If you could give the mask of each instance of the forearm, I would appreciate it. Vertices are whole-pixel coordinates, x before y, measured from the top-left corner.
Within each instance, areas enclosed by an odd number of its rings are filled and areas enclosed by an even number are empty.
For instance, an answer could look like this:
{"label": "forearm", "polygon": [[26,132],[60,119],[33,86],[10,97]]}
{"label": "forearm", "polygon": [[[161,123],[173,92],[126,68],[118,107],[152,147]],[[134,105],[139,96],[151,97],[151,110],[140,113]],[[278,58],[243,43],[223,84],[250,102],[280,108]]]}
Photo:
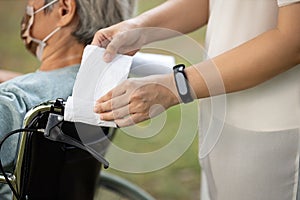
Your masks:
{"label": "forearm", "polygon": [[[207,23],[208,19],[208,0],[168,0],[163,4],[148,11],[130,20],[130,21],[136,25],[136,27],[142,28],[149,27],[164,28],[173,30],[182,33],[188,33],[193,31],[203,26]],[[151,34],[151,40],[154,40]]]}
{"label": "forearm", "polygon": [[[243,90],[257,85],[291,68],[300,62],[300,26],[299,22],[300,16],[300,3],[280,8],[277,27],[256,37],[256,38],[241,45],[216,57],[191,67],[185,69],[190,85],[195,93],[196,98],[200,98]],[[173,74],[162,75],[151,76],[144,78],[127,80],[109,92],[98,100],[95,107],[95,112],[99,113],[102,120],[114,120],[120,127],[134,124],[155,116],[163,111],[162,107],[166,109],[181,102],[176,87]],[[148,26],[175,27],[170,24],[164,23],[163,16],[160,23],[155,15],[148,23],[144,22]],[[151,11],[147,14],[144,16],[151,15]],[[177,26],[176,30],[180,30]],[[156,107],[153,105],[161,105]]]}
{"label": "forearm", "polygon": [[[300,41],[299,37],[300,33],[300,29],[296,26],[290,23],[293,20],[284,20],[289,23],[283,23],[279,20],[278,27],[263,34],[250,41],[221,55],[214,58],[210,61],[206,61],[195,66],[187,69],[187,75],[191,85],[198,98],[201,98],[220,94],[224,92],[228,93],[242,90],[250,88],[270,79],[283,72],[300,63]],[[224,91],[219,85],[214,83],[218,82],[220,77],[224,84]],[[282,15],[289,15],[288,11],[279,14]],[[219,76],[215,73],[214,68],[219,71]],[[298,19],[294,15],[293,19]],[[285,18],[289,16],[281,16]]]}
{"label": "forearm", "polygon": [[10,71],[4,70],[0,70],[0,83],[1,83],[3,82],[11,79],[21,75],[21,73]]}

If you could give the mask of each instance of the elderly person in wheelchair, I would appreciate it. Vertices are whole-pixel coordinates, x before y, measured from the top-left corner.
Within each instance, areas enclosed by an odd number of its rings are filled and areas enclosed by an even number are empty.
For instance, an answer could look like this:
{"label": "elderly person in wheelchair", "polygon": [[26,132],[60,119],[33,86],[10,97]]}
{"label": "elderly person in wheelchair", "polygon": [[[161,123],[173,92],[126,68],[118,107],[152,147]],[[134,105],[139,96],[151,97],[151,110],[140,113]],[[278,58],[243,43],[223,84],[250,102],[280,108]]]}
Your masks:
{"label": "elderly person in wheelchair", "polygon": [[[71,95],[72,90],[76,75],[80,66],[81,58],[85,46],[91,42],[96,31],[112,25],[132,16],[134,0],[28,0],[24,17],[22,21],[21,36],[27,49],[37,57],[41,62],[39,69],[35,72],[18,77],[0,84],[0,138],[6,133],[15,129],[21,128],[25,114],[31,108],[43,102],[60,98],[66,98]],[[10,138],[4,145],[1,151],[1,159],[5,169],[9,170],[12,166],[15,158],[18,140],[18,136]],[[9,199],[10,193],[6,195],[0,193],[0,200]]]}

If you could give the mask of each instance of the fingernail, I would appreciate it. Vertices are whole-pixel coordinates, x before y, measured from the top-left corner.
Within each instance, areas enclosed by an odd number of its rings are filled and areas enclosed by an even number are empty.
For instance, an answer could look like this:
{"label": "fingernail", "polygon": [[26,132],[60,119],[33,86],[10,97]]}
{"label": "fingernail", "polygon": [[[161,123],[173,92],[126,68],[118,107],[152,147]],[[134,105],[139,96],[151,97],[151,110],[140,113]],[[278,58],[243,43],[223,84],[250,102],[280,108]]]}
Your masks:
{"label": "fingernail", "polygon": [[107,53],[105,53],[103,58],[105,62],[110,62],[112,57],[111,54]]}

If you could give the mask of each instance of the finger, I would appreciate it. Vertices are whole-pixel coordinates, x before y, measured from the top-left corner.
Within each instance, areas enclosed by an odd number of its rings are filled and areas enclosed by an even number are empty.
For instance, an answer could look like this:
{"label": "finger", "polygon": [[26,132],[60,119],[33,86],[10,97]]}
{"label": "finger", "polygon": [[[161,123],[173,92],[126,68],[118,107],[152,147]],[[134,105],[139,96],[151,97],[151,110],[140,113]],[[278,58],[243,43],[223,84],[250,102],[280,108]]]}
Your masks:
{"label": "finger", "polygon": [[117,97],[115,97],[107,101],[103,102],[97,102],[95,103],[94,112],[99,113],[103,113],[118,109],[127,105],[128,105],[129,101],[129,99],[128,95],[125,94]]}
{"label": "finger", "polygon": [[105,112],[109,112],[112,111],[112,107],[111,100],[101,103],[95,103],[94,110],[95,113],[101,114]]}
{"label": "finger", "polygon": [[110,121],[115,120],[122,119],[126,117],[130,114],[129,107],[130,106],[126,105],[122,107],[117,109],[113,109],[112,111],[101,113],[100,118],[102,119],[100,120]]}
{"label": "finger", "polygon": [[119,119],[115,120],[115,123],[120,127],[125,127],[134,125],[138,123],[146,120],[149,119],[149,116],[139,113],[135,113],[130,115],[129,115],[126,117],[122,119]]}
{"label": "finger", "polygon": [[102,47],[103,44],[105,44],[111,40],[108,39],[110,38],[105,35],[105,31],[104,29],[100,29],[102,30],[97,31],[93,38],[93,39],[91,44],[94,45]]}
{"label": "finger", "polygon": [[112,96],[114,92],[115,91],[111,90],[103,96],[99,98],[96,102],[97,103],[102,103],[108,101],[109,101],[114,97]]}
{"label": "finger", "polygon": [[97,113],[107,112],[112,110],[111,103],[112,98],[113,90],[110,91],[95,102],[94,108],[94,112]]}
{"label": "finger", "polygon": [[125,105],[128,104],[129,100],[129,95],[127,94],[126,96],[127,91],[126,84],[125,85],[126,80],[120,84],[103,96],[95,102],[94,111],[94,112],[98,113],[107,112]]}
{"label": "finger", "polygon": [[102,40],[100,44],[100,47],[105,48],[106,48],[108,44],[109,44],[111,40],[109,39],[104,39],[106,40]]}
{"label": "finger", "polygon": [[125,37],[124,39],[124,34],[118,34],[117,36],[112,39],[110,43],[107,45],[106,50],[103,56],[103,60],[106,62],[111,62],[114,58],[118,52],[121,46],[124,45]]}
{"label": "finger", "polygon": [[99,98],[96,102],[96,103],[100,103],[105,102],[117,97],[125,94],[126,92],[126,88],[125,88],[123,83],[125,82],[125,81],[123,82],[108,92],[103,96]]}

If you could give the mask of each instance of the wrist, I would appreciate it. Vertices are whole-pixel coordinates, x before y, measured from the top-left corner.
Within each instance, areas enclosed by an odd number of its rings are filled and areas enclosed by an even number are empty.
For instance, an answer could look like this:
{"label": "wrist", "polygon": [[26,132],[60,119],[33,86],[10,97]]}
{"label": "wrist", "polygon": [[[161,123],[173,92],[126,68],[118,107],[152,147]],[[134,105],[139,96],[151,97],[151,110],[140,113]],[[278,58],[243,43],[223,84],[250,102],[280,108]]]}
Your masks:
{"label": "wrist", "polygon": [[171,98],[170,103],[171,101],[172,106],[175,105],[176,105],[182,102],[177,90],[176,84],[173,73],[172,74],[168,74],[166,80],[167,80],[168,88],[171,94]]}
{"label": "wrist", "polygon": [[138,18],[133,18],[123,21],[123,23],[126,23],[128,28],[133,29],[142,28],[142,24]]}

